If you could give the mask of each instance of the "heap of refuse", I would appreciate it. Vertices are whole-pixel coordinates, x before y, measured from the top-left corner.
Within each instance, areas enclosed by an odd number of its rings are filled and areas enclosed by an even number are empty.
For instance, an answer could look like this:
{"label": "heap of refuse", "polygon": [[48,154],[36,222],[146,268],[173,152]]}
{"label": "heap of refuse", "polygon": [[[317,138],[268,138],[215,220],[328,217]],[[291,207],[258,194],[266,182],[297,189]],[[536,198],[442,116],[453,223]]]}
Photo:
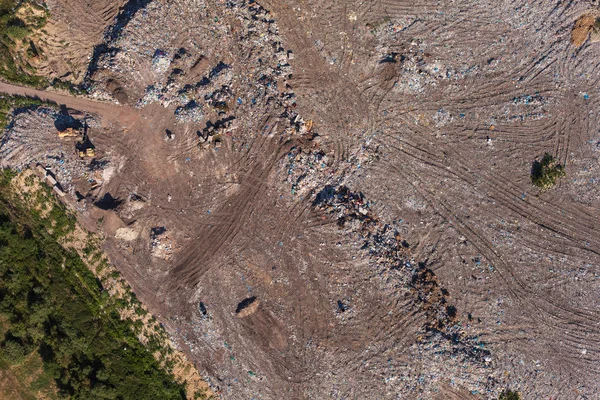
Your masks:
{"label": "heap of refuse", "polygon": [[[259,114],[267,114],[277,109],[282,121],[278,134],[289,135],[297,133],[303,124],[295,109],[295,95],[287,81],[291,76],[290,62],[295,57],[291,50],[284,48],[274,20],[269,12],[254,2],[228,1],[219,14],[202,0],[189,0],[173,5],[154,1],[134,14],[128,24],[106,38],[105,52],[98,57],[95,70],[91,71],[87,81],[88,91],[93,98],[118,100],[127,98],[130,104],[142,108],[154,103],[171,110],[179,123],[206,126],[215,125],[215,121],[244,115],[248,121],[248,135],[254,135],[263,127],[253,126]],[[174,26],[185,26],[189,34],[183,42],[169,27]],[[230,54],[228,41],[234,39],[239,47],[238,55]],[[223,22],[236,19],[236,31],[231,33],[229,23]],[[158,25],[165,29],[155,29]]]}

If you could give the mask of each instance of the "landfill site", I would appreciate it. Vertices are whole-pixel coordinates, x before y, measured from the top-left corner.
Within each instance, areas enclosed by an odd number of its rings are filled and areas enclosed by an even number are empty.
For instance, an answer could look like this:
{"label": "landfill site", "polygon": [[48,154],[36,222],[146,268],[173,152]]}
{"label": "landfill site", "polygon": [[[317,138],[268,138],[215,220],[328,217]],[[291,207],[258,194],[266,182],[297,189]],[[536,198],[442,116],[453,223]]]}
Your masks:
{"label": "landfill site", "polygon": [[[600,399],[600,42],[600,4],[591,0],[129,0],[47,0],[55,35],[73,43],[62,50],[44,69],[49,76],[66,76],[86,90],[79,95],[29,89],[0,82],[0,92],[38,97],[55,104],[16,110],[0,144],[0,167],[35,169],[88,230],[102,234],[107,255],[220,399],[497,399],[515,392],[523,399]],[[547,153],[561,169],[560,179],[542,187],[532,184],[535,169]]]}

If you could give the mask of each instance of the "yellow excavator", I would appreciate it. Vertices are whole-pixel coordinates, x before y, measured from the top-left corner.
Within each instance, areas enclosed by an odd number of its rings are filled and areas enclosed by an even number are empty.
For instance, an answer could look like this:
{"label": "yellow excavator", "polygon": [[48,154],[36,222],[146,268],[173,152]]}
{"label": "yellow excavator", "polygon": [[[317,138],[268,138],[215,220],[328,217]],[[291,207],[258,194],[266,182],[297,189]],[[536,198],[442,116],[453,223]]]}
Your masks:
{"label": "yellow excavator", "polygon": [[88,135],[87,114],[84,118],[84,125],[82,139],[80,142],[76,143],[76,147],[80,158],[84,158],[87,157],[92,158],[96,156],[95,150],[93,145],[90,140]]}
{"label": "yellow excavator", "polygon": [[62,131],[58,131],[58,136],[59,138],[72,137],[76,137],[81,136],[81,132],[78,130],[77,130],[70,127]]}

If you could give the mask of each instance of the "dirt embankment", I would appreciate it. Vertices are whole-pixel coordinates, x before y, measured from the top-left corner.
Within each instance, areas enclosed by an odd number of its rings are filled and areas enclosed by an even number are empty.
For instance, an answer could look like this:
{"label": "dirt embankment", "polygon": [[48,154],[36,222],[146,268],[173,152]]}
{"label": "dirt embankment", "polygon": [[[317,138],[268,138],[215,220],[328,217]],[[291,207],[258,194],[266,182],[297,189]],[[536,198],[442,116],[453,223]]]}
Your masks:
{"label": "dirt embankment", "polygon": [[93,0],[89,1],[71,0],[49,0],[45,2],[49,12],[49,18],[42,35],[37,43],[43,56],[36,68],[39,74],[52,78],[56,78],[77,84],[82,83],[88,70],[89,61],[93,54],[95,47],[103,43],[103,39],[107,29],[115,23],[115,19],[128,0]]}

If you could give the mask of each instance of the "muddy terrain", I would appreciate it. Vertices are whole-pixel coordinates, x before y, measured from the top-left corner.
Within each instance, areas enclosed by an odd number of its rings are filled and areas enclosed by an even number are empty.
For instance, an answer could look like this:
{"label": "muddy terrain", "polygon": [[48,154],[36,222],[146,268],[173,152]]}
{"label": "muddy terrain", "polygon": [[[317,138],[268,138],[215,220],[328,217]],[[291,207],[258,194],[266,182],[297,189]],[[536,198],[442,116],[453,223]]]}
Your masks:
{"label": "muddy terrain", "polygon": [[[589,399],[600,397],[599,368],[600,163],[599,7],[591,1],[308,0],[304,1],[132,0],[128,3],[55,0],[47,2],[54,19],[77,28],[76,53],[89,56],[83,81],[86,99],[36,92],[38,96],[64,106],[60,109],[19,110],[1,142],[2,165],[19,168],[40,163],[63,180],[64,198],[90,230],[103,232],[111,259],[220,396],[226,399],[396,399],[495,399],[506,389],[521,393],[522,398]],[[546,191],[531,184],[532,163],[548,152],[565,168],[566,176]],[[77,156],[73,139],[57,136],[57,119],[85,128],[94,156]],[[21,89],[0,84],[0,90],[18,93]],[[49,159],[48,147],[62,150]]]}

